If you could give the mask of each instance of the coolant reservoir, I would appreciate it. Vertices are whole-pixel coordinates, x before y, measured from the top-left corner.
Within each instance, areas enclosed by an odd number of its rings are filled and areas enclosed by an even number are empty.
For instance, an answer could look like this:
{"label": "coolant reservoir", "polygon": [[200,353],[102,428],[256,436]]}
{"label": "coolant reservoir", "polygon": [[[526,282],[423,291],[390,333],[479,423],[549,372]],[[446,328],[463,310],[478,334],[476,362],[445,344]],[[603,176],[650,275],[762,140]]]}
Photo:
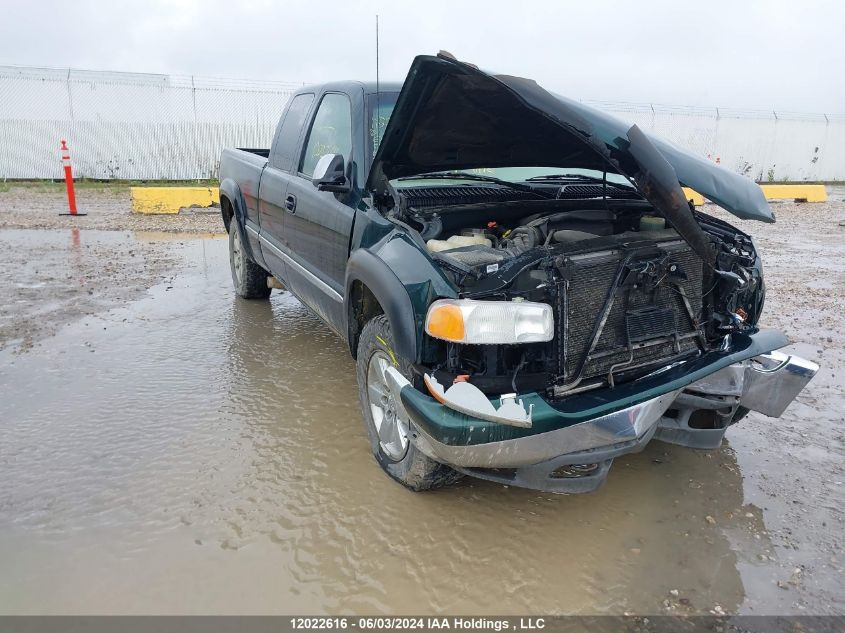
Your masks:
{"label": "coolant reservoir", "polygon": [[651,215],[643,215],[640,220],[639,229],[641,232],[656,231],[665,229],[666,225],[665,218]]}
{"label": "coolant reservoir", "polygon": [[449,243],[444,240],[431,239],[426,242],[427,249],[431,252],[438,252],[449,249],[450,247]]}
{"label": "coolant reservoir", "polygon": [[425,244],[430,252],[438,252],[466,246],[479,245],[490,247],[492,246],[492,241],[480,235],[473,235],[469,236],[459,235],[454,235],[446,240],[440,240],[432,239]]}

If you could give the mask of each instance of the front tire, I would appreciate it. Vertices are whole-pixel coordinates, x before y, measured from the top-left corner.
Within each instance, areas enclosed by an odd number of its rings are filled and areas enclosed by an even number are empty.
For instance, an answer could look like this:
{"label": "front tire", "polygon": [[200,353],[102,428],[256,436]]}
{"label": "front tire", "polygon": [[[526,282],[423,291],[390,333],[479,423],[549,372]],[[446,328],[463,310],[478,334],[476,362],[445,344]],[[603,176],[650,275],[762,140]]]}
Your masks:
{"label": "front tire", "polygon": [[410,363],[396,354],[389,323],[385,315],[372,318],[364,327],[358,344],[357,363],[357,374],[362,412],[373,455],[381,467],[390,477],[413,491],[421,491],[445,486],[460,479],[462,475],[449,467],[433,460],[419,451],[409,438],[413,424],[398,414],[397,407],[384,379],[384,369],[392,365],[408,378],[411,374]]}
{"label": "front tire", "polygon": [[234,218],[230,224],[229,239],[229,254],[231,273],[234,287],[237,295],[247,299],[268,299],[272,289],[267,285],[267,272],[252,260],[245,250],[239,228]]}

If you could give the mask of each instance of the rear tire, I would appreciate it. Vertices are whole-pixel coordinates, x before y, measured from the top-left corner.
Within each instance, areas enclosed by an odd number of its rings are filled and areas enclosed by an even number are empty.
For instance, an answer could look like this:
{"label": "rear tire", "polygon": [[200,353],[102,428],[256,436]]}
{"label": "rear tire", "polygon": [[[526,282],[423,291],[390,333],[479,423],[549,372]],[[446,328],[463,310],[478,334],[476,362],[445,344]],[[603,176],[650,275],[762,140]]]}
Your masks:
{"label": "rear tire", "polygon": [[395,404],[384,383],[380,381],[380,367],[393,365],[406,377],[411,377],[410,363],[396,354],[389,323],[385,315],[372,318],[364,327],[358,343],[357,364],[357,374],[362,414],[374,457],[385,472],[392,478],[411,490],[420,491],[436,488],[451,484],[462,478],[461,474],[449,467],[433,460],[418,450],[408,437],[413,423],[396,415]]}
{"label": "rear tire", "polygon": [[230,222],[229,239],[229,254],[231,273],[234,287],[237,295],[247,299],[267,299],[272,291],[267,284],[268,273],[252,260],[245,250],[239,228],[234,219]]}

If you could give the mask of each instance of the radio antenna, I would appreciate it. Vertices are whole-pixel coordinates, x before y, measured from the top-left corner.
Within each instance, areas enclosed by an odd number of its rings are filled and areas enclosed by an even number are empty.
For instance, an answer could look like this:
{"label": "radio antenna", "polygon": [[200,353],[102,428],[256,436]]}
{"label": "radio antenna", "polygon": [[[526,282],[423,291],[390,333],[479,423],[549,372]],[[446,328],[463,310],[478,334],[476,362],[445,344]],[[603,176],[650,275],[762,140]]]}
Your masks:
{"label": "radio antenna", "polygon": [[380,110],[380,93],[379,70],[379,16],[377,13],[375,17],[376,30],[375,33],[376,59],[376,110],[375,114],[376,122],[376,137],[373,151],[375,151],[380,143],[381,137],[381,132],[380,127],[381,123]]}

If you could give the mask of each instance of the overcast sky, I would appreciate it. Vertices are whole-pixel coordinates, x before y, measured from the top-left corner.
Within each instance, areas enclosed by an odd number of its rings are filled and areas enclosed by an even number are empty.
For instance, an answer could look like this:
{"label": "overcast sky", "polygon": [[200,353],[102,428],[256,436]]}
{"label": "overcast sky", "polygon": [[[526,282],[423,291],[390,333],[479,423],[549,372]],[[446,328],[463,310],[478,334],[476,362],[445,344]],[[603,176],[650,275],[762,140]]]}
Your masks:
{"label": "overcast sky", "polygon": [[0,26],[0,64],[65,67],[316,82],[336,79],[375,78],[375,13],[380,15],[381,78],[402,80],[414,55],[444,49],[483,68],[534,78],[546,88],[579,99],[786,110],[845,114],[845,3],[834,1],[669,0],[546,2],[431,0],[420,2],[350,0],[346,1],[199,0],[135,2],[70,0],[4,1]]}

